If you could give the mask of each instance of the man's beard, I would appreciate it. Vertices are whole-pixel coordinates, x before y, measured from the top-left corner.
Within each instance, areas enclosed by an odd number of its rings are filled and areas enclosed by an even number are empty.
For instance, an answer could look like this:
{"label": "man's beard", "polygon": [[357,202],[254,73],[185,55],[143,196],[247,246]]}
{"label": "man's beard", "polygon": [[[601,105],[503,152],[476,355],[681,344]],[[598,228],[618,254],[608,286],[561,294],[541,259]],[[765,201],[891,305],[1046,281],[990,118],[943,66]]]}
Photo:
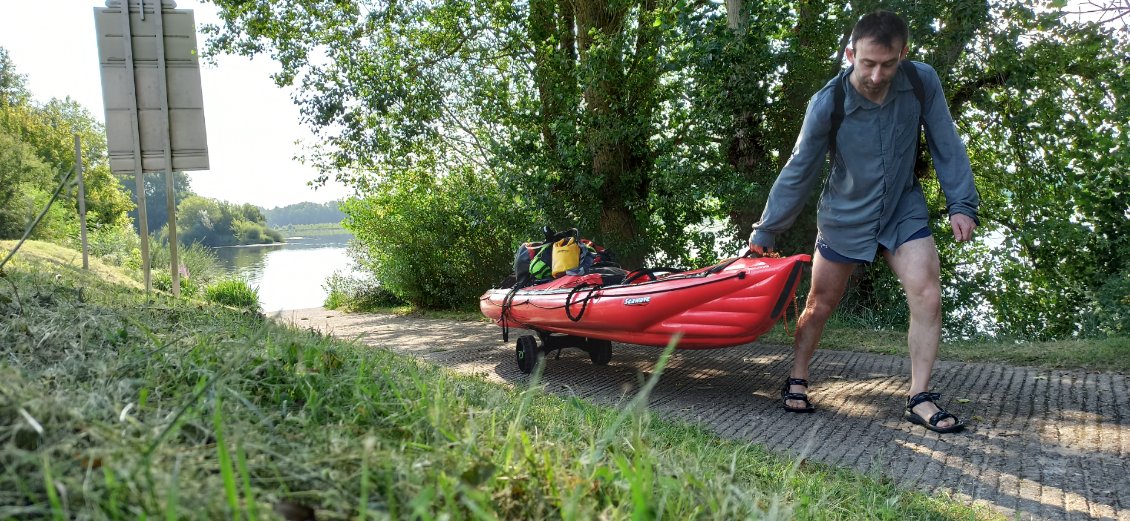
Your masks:
{"label": "man's beard", "polygon": [[866,77],[859,79],[859,83],[863,91],[874,93],[882,92],[890,86],[890,80],[878,84],[872,83],[870,79]]}

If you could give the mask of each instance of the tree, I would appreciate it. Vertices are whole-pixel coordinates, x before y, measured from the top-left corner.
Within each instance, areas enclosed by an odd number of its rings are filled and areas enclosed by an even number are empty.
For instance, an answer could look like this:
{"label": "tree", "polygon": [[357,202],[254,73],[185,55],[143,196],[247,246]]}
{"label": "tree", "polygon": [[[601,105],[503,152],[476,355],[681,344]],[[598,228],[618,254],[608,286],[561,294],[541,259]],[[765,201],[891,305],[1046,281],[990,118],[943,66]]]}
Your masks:
{"label": "tree", "polygon": [[[166,176],[164,172],[151,172],[143,174],[146,202],[147,230],[151,233],[155,233],[168,225],[168,210],[166,190]],[[185,172],[173,172],[174,194],[174,204],[178,205],[195,194],[192,190],[190,177]],[[135,203],[129,213],[133,220],[135,229],[140,234],[139,215],[136,203],[136,182],[133,176],[119,176],[119,182],[123,189],[127,191],[131,200]]]}
{"label": "tree", "polygon": [[263,214],[266,218],[268,224],[275,227],[293,225],[333,223],[340,223],[346,215],[340,210],[341,201],[331,201],[324,203],[303,202],[285,206],[263,210]]}
{"label": "tree", "polygon": [[11,59],[7,50],[0,46],[0,103],[10,106],[23,105],[27,103],[30,98],[30,94],[27,89],[26,77],[18,72]]}
{"label": "tree", "polygon": [[[35,103],[26,88],[26,81],[16,70],[4,50],[0,48],[0,134],[7,136],[3,143],[8,164],[39,165],[27,168],[15,166],[3,173],[7,182],[0,189],[0,198],[11,200],[13,194],[22,195],[19,211],[8,209],[7,214],[24,212],[34,214],[46,204],[62,179],[75,168],[74,134],[81,138],[89,224],[93,227],[117,227],[124,223],[130,203],[109,171],[104,131],[101,124],[84,108],[72,99],[53,99],[44,104]],[[50,215],[65,222],[43,224],[41,234],[77,234],[77,191],[72,188],[64,191],[55,205],[60,209]]]}
{"label": "tree", "polygon": [[[405,182],[438,187],[455,172],[491,181],[532,216],[519,235],[533,236],[538,221],[558,227],[577,225],[606,245],[625,252],[629,264],[660,258],[699,263],[745,242],[779,168],[790,155],[808,98],[843,66],[843,49],[855,20],[879,2],[787,1],[710,3],[667,0],[485,2],[477,0],[387,3],[302,0],[281,4],[260,0],[219,0],[222,25],[212,28],[211,52],[268,53],[281,64],[280,85],[300,84],[295,101],[326,145],[312,153],[325,176],[336,175],[367,195],[406,190]],[[982,225],[1003,238],[1000,249],[956,247],[944,229],[944,197],[935,181],[923,180],[943,257],[950,327],[976,323],[969,314],[989,307],[994,331],[1029,336],[1064,336],[1084,332],[1087,313],[1107,308],[1119,286],[1105,280],[1126,278],[1127,186],[1120,165],[1126,164],[1126,35],[1097,24],[1071,23],[1056,9],[1038,9],[1018,0],[962,0],[948,3],[899,2],[882,4],[903,14],[911,24],[911,58],[928,62],[939,72],[961,134],[967,141],[984,202]],[[869,270],[857,291],[870,308],[891,309],[901,298],[889,272]],[[815,230],[813,209],[780,242],[789,251],[810,251]],[[372,236],[371,248],[394,248]]]}
{"label": "tree", "polygon": [[266,221],[258,207],[250,204],[239,205],[196,195],[192,195],[185,198],[177,207],[178,240],[185,244],[199,243],[211,247],[251,244],[267,244],[282,241],[281,234],[266,227]]}

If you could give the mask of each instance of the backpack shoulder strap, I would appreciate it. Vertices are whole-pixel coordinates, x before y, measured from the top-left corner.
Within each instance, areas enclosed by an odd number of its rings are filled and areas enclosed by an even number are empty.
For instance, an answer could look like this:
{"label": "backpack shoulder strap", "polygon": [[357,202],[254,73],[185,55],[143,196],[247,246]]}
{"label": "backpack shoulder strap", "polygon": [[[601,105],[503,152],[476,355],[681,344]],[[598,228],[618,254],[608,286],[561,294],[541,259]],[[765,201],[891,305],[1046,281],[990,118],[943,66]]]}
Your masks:
{"label": "backpack shoulder strap", "polygon": [[900,65],[904,73],[908,78],[912,86],[915,95],[924,113],[925,108],[925,94],[924,85],[918,73],[917,67],[910,60],[903,60]]}
{"label": "backpack shoulder strap", "polygon": [[833,88],[833,103],[829,134],[829,146],[830,160],[834,162],[837,149],[837,135],[845,115],[844,104],[845,104],[844,83],[846,76],[851,69],[850,67],[837,75],[837,80]]}
{"label": "backpack shoulder strap", "polygon": [[925,177],[926,173],[926,164],[923,156],[922,135],[925,130],[925,123],[924,114],[926,109],[925,92],[924,86],[916,66],[909,60],[904,60],[900,63],[900,67],[910,82],[915,96],[919,102],[920,108],[918,127],[918,131],[919,137],[916,141],[915,162],[914,170],[917,177]]}

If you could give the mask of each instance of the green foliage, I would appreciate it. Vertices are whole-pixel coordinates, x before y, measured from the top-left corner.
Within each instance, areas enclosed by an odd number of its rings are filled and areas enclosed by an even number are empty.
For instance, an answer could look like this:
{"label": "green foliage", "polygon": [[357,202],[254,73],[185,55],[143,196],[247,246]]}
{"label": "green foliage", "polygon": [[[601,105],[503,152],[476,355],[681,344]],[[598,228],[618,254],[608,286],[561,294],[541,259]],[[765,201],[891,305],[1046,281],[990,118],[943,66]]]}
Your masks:
{"label": "green foliage", "polygon": [[[133,271],[141,269],[140,239],[128,222],[119,224],[90,226],[88,230],[88,241],[89,255],[99,258],[108,264]],[[81,237],[76,234],[69,237],[65,242],[66,246],[76,250],[81,250]]]}
{"label": "green foliage", "polygon": [[1123,167],[1130,159],[1126,138],[1130,116],[1130,75],[1126,75],[1128,42],[1097,25],[1069,25],[1054,14],[1034,11],[1025,5],[997,5],[994,17],[1002,21],[996,31],[985,31],[973,40],[969,59],[955,72],[971,86],[954,94],[959,123],[965,132],[983,200],[983,224],[998,237],[987,251],[953,252],[952,260],[967,265],[969,292],[989,304],[996,334],[1038,339],[1063,338],[1086,333],[1097,293],[1130,267],[1130,180]]}
{"label": "green foliage", "polygon": [[452,309],[469,306],[488,288],[503,278],[511,269],[515,247],[528,237],[513,232],[530,228],[530,215],[516,200],[502,194],[495,183],[464,170],[442,178],[431,177],[424,168],[409,175],[402,175],[377,186],[363,197],[347,200],[342,207],[348,217],[343,225],[354,234],[361,251],[360,264],[373,272],[382,285],[398,297],[418,307],[433,309]]}
{"label": "green foliage", "polygon": [[[226,271],[213,249],[196,243],[178,248],[178,263],[184,269],[180,269],[180,278],[183,292],[185,280],[193,280],[192,284],[197,288],[205,287],[226,277]],[[162,240],[158,237],[151,237],[150,246],[151,267],[155,282],[158,276],[170,281],[166,288],[159,288],[167,291],[171,287],[171,276],[169,272],[171,266],[169,249],[167,240]]]}
{"label": "green foliage", "polygon": [[[152,277],[151,282],[154,289],[168,293],[171,293],[173,287],[171,273],[166,269],[155,269],[152,273]],[[184,298],[190,298],[198,296],[200,290],[200,286],[196,280],[182,275],[178,280],[180,288],[180,296]]]}
{"label": "green foliage", "polygon": [[392,307],[401,306],[407,304],[373,278],[357,278],[339,273],[334,273],[324,282],[323,287],[327,292],[326,300],[323,304],[324,308],[348,311],[370,311]]}
{"label": "green foliage", "polygon": [[199,243],[209,246],[222,246],[256,244],[269,244],[283,241],[281,234],[266,227],[266,220],[258,207],[248,204],[240,205],[194,195],[184,199],[177,207],[178,241],[182,243]]}
{"label": "green foliage", "polygon": [[303,202],[275,208],[263,210],[267,225],[274,228],[297,225],[304,225],[330,223],[338,224],[344,219],[345,215],[340,209],[341,201],[332,201],[324,203]]}
{"label": "green foliage", "polygon": [[1095,300],[1094,321],[1092,328],[1104,334],[1122,336],[1130,336],[1130,268],[1099,287]]}
{"label": "green foliage", "polygon": [[40,160],[30,146],[9,134],[0,132],[0,238],[12,239],[20,237],[41,209],[35,206],[35,193],[42,193],[42,188],[53,176],[51,169]]}
{"label": "green foliage", "polygon": [[204,292],[204,296],[207,301],[250,311],[258,313],[261,309],[258,294],[258,289],[252,287],[245,281],[241,279],[229,278],[217,282],[207,287]]}
{"label": "green foliage", "polygon": [[[358,189],[360,197],[406,194],[467,172],[497,185],[537,221],[559,228],[576,226],[598,242],[623,253],[629,265],[650,259],[699,265],[744,243],[778,171],[790,155],[809,97],[842,67],[848,32],[860,15],[881,6],[902,13],[911,25],[910,58],[930,63],[939,72],[960,132],[967,141],[982,201],[982,235],[993,239],[974,246],[953,244],[945,222],[946,199],[935,181],[924,181],[943,263],[947,334],[964,337],[986,334],[1034,338],[1061,338],[1090,332],[1090,311],[1111,306],[1097,302],[1106,282],[1126,271],[1130,256],[1130,177],[1126,177],[1130,85],[1126,36],[1101,25],[1069,22],[1058,9],[1015,0],[936,2],[753,2],[699,3],[665,0],[613,2],[445,2],[391,7],[365,1],[334,9],[312,9],[310,3],[222,0],[210,52],[269,53],[282,65],[277,82],[301,87],[298,102],[325,146],[311,153],[313,162]],[[859,280],[848,307],[888,325],[906,318],[901,293],[890,274],[878,270]],[[816,208],[809,206],[778,244],[787,252],[812,251]],[[408,250],[418,237],[373,231],[366,245],[383,252],[381,275],[393,275],[394,249]],[[397,211],[420,216],[409,204],[435,204],[425,197],[408,195]],[[529,224],[520,221],[496,242],[529,233]],[[402,272],[393,287],[423,287],[424,280],[407,281]],[[358,238],[371,220],[355,214]],[[383,200],[363,203],[374,209],[392,204]]]}
{"label": "green foliage", "polygon": [[[80,136],[88,222],[93,226],[115,226],[128,222],[126,212],[132,204],[109,171],[104,130],[101,125],[86,109],[70,98],[65,100],[53,99],[44,104],[35,103],[26,87],[26,79],[17,72],[4,50],[0,48],[0,238],[20,237],[34,215],[38,214],[65,175],[75,169],[74,135]],[[64,240],[71,230],[77,230],[78,194],[73,182],[63,192],[43,224],[35,233],[35,237]]]}
{"label": "green foliage", "polygon": [[[149,233],[156,233],[168,225],[168,209],[166,188],[167,184],[166,174],[162,172],[149,172],[142,175],[146,201],[147,229]],[[173,172],[174,204],[178,205],[189,197],[195,195],[191,188],[190,178],[183,172]],[[137,184],[135,176],[129,175],[119,177],[120,184],[129,195],[131,201],[136,201]],[[134,222],[135,230],[140,233],[139,214],[136,205],[130,208],[129,215]]]}

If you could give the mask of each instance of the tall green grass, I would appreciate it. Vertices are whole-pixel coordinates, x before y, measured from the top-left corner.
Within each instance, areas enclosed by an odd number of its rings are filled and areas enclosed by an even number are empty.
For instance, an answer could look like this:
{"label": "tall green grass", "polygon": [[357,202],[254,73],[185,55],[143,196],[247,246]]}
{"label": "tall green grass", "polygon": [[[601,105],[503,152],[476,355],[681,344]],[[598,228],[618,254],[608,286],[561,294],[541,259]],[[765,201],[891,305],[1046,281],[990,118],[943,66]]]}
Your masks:
{"label": "tall green grass", "polygon": [[269,518],[296,511],[315,512],[319,519],[371,518],[456,519],[966,519],[992,516],[848,472],[777,457],[755,446],[722,439],[692,425],[662,421],[648,413],[644,396],[614,409],[548,394],[535,382],[513,388],[451,373],[387,350],[355,346],[311,331],[286,328],[256,316],[159,297],[151,304],[142,296],[40,267],[16,264],[0,282],[0,516],[0,518],[183,519]]}

